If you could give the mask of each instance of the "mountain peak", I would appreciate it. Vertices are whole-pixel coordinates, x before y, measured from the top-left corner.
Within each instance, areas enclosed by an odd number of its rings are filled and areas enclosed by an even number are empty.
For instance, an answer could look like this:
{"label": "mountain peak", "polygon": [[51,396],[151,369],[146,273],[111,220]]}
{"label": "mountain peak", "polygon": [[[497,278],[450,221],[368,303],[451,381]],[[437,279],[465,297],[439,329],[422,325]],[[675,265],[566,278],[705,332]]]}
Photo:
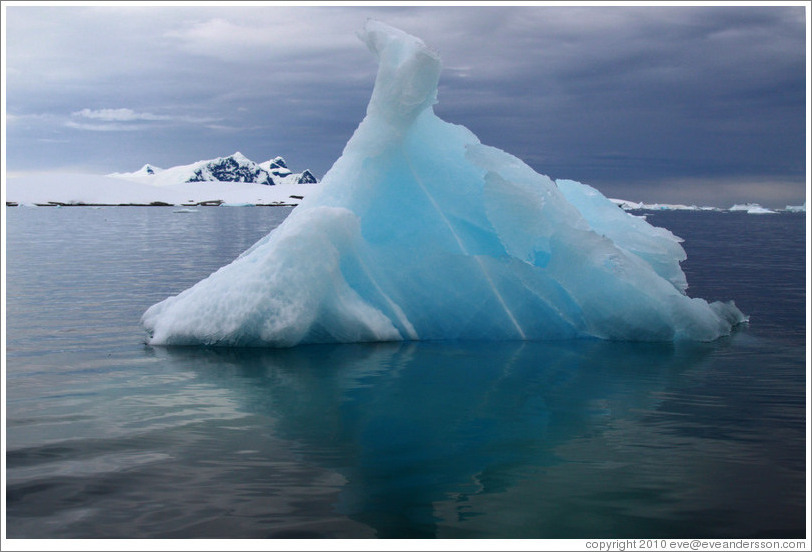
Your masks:
{"label": "mountain peak", "polygon": [[284,158],[278,156],[262,163],[257,163],[251,160],[239,151],[230,155],[213,159],[200,161],[187,165],[177,166],[164,170],[146,163],[139,171],[131,173],[114,173],[110,176],[130,177],[141,176],[161,176],[154,182],[159,185],[170,184],[204,182],[233,182],[254,183],[264,185],[310,184],[319,182],[308,169],[301,173],[294,173],[288,168]]}
{"label": "mountain peak", "polygon": [[271,168],[288,168],[286,163],[283,157],[279,156],[278,156],[267,162],[269,163]]}
{"label": "mountain peak", "polygon": [[274,185],[273,181],[269,174],[255,163],[237,151],[233,155],[212,160],[199,162],[194,168],[191,175],[185,182],[219,181],[224,182],[238,182],[255,183],[267,185]]}
{"label": "mountain peak", "polygon": [[151,165],[147,164],[144,164],[142,168],[137,171],[139,173],[150,174],[155,174],[155,170]]}
{"label": "mountain peak", "polygon": [[319,182],[314,175],[308,170],[310,169],[306,169],[297,177],[297,184],[315,184]]}

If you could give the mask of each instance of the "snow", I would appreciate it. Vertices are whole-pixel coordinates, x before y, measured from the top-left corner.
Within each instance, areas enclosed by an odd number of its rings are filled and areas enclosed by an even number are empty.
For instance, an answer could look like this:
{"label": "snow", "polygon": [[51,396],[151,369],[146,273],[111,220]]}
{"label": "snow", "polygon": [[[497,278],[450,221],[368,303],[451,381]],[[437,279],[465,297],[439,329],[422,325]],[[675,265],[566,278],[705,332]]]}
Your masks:
{"label": "snow", "polygon": [[109,205],[130,204],[143,205],[158,202],[179,206],[209,201],[220,201],[230,205],[279,204],[298,205],[301,201],[291,195],[304,197],[319,186],[301,185],[268,186],[254,183],[232,182],[207,182],[155,184],[156,176],[146,176],[125,178],[88,174],[74,174],[58,172],[41,172],[7,177],[7,201],[26,205],[45,204],[52,202],[71,204],[105,204]]}
{"label": "snow", "polygon": [[[274,183],[270,176],[259,165],[246,157],[238,151],[231,155],[214,159],[198,161],[190,164],[172,167],[150,175],[139,172],[128,175],[124,174],[111,175],[155,186],[169,186],[192,182],[196,184],[200,182],[215,182],[219,181],[248,182],[269,185]],[[221,172],[227,172],[227,177],[218,176]]]}
{"label": "snow", "polygon": [[[217,202],[231,206],[263,204],[282,204],[295,205],[312,190],[312,186],[298,184],[298,179],[309,172],[293,173],[285,167],[286,173],[281,177],[267,171],[237,151],[232,155],[164,169],[147,164],[137,171],[105,175],[77,174],[54,172],[29,173],[9,176],[7,200],[22,204],[46,204],[50,202],[73,204],[150,204],[156,202],[178,205],[205,202]],[[284,160],[278,156],[273,161],[284,164]]]}
{"label": "snow", "polygon": [[142,168],[137,171],[132,172],[116,173],[112,173],[108,176],[111,176],[125,178],[149,176],[156,174],[163,171],[164,169],[148,164],[144,164]]}
{"label": "snow", "polygon": [[371,19],[359,35],[380,63],[367,114],[320,185],[278,227],[235,260],[192,287],[149,308],[141,318],[152,345],[293,346],[301,343],[400,340],[496,339],[503,340],[594,338],[625,340],[712,340],[730,333],[733,326],[747,319],[733,304],[687,297],[678,263],[685,255],[676,237],[618,209],[593,188],[569,182],[555,182],[504,151],[484,145],[466,128],[443,121],[434,114],[441,65],[439,57],[417,38]]}

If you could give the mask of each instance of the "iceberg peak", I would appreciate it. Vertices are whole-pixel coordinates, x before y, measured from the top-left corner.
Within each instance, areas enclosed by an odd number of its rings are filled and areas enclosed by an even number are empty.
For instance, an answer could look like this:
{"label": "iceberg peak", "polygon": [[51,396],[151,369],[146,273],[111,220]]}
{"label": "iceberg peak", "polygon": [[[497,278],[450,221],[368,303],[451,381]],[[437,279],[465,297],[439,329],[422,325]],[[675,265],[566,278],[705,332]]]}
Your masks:
{"label": "iceberg peak", "polygon": [[363,30],[358,33],[369,49],[378,58],[379,67],[373,91],[367,110],[368,115],[380,117],[391,123],[402,125],[408,124],[424,110],[435,104],[437,100],[437,89],[441,68],[441,62],[439,56],[428,48],[423,41],[400,30],[373,19],[368,19]]}
{"label": "iceberg peak", "polygon": [[686,257],[677,237],[625,212],[595,189],[573,181],[553,181],[506,152],[482,144],[468,129],[440,120],[434,113],[441,62],[420,39],[380,22],[369,19],[359,35],[379,60],[379,68],[367,113],[317,191],[302,202],[283,223],[232,262],[190,288],[149,308],[141,319],[154,345],[287,346],[317,342],[464,339],[535,340],[582,338],[652,341],[712,340],[727,334],[746,318],[733,304],[688,297],[685,277],[678,263]]}

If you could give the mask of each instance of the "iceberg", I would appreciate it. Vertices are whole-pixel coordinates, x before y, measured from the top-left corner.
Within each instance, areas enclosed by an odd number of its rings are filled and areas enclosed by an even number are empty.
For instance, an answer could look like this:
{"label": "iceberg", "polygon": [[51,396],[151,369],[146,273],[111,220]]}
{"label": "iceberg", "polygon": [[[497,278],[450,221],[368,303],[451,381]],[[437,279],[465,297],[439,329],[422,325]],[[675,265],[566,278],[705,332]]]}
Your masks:
{"label": "iceberg", "polygon": [[571,181],[553,181],[506,152],[482,144],[469,129],[439,119],[434,112],[441,69],[441,59],[419,39],[378,21],[369,20],[359,34],[380,64],[366,114],[340,156],[315,190],[276,228],[233,261],[190,288],[149,308],[142,317],[149,344],[288,347],[306,343],[418,340],[543,340],[585,338],[644,341],[713,340],[730,333],[735,325],[747,319],[732,302],[710,302],[686,295],[687,283],[678,263],[686,257],[677,237],[623,211],[593,188]]}
{"label": "iceberg", "polygon": [[728,211],[745,211],[749,214],[773,214],[776,212],[769,209],[763,207],[757,203],[748,203],[746,204],[736,204],[731,207]]}

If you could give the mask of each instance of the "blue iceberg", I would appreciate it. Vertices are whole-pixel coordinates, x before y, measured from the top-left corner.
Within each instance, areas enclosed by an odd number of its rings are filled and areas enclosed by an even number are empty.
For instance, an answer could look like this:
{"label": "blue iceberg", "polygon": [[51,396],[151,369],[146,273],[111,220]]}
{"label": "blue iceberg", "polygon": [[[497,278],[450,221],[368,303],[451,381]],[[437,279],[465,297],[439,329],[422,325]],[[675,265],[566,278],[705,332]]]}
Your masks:
{"label": "blue iceberg", "polygon": [[371,19],[359,34],[380,63],[367,114],[316,192],[309,195],[279,226],[232,262],[192,287],[149,308],[142,319],[152,345],[289,346],[306,343],[414,340],[543,340],[591,337],[604,339],[647,341],[693,340],[710,341],[727,334],[746,318],[732,303],[710,302],[686,295],[687,282],[679,264],[686,257],[678,237],[624,212],[593,188],[569,180],[553,181],[508,153],[482,144],[467,128],[440,120],[433,112],[442,62],[420,39]]}

